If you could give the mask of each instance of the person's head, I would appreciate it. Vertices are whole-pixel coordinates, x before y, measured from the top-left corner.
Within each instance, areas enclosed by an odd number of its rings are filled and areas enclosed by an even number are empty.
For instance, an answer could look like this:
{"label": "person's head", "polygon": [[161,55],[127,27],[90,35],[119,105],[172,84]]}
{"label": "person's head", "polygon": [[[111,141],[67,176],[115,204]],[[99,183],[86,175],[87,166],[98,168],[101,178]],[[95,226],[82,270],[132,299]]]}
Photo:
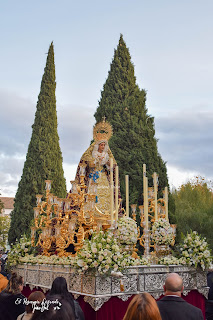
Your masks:
{"label": "person's head", "polygon": [[48,306],[48,310],[41,311],[37,310],[35,311],[31,320],[75,320],[75,316],[74,311],[71,306],[69,302],[61,297],[60,295],[56,295],[47,299]]}
{"label": "person's head", "polygon": [[52,286],[50,290],[49,295],[59,295],[66,296],[68,293],[67,282],[65,278],[63,277],[59,277],[55,278],[52,284]]}
{"label": "person's head", "polygon": [[98,148],[98,152],[102,153],[104,151],[106,143],[104,141],[100,143],[99,142]]}
{"label": "person's head", "polygon": [[132,300],[129,305],[123,320],[161,320],[161,316],[156,302],[154,298],[148,293],[143,293],[136,295]]}
{"label": "person's head", "polygon": [[7,292],[12,294],[16,294],[21,293],[21,292],[23,289],[23,278],[21,276],[17,275],[17,273],[13,272],[15,273],[12,273],[11,277],[5,290]]}
{"label": "person's head", "polygon": [[164,294],[167,295],[176,295],[181,296],[181,294],[183,291],[183,282],[181,277],[176,273],[170,273],[167,277],[164,286]]}
{"label": "person's head", "polygon": [[[45,296],[43,292],[39,291],[34,291],[36,292],[32,292],[28,298],[28,301],[37,302],[35,301],[39,302],[35,305],[38,305],[44,298],[45,300]],[[26,305],[26,313],[32,313],[33,311],[33,305],[32,303],[28,303],[30,304]]]}

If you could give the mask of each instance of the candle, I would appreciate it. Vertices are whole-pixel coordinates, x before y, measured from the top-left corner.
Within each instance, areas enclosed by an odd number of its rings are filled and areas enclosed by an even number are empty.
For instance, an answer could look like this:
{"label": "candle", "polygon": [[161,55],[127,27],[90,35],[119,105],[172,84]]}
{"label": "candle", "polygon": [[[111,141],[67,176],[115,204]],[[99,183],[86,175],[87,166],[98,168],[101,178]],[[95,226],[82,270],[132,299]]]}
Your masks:
{"label": "candle", "polygon": [[39,209],[40,208],[36,207],[34,209],[34,219],[38,218],[39,214]]}
{"label": "candle", "polygon": [[118,218],[118,175],[119,177],[118,170],[118,166],[116,166],[115,171],[115,189],[116,187],[115,192],[115,219],[117,222]]}
{"label": "candle", "polygon": [[43,196],[44,195],[38,195],[40,194],[36,195],[37,201],[37,203],[36,203],[38,207],[41,203],[43,201],[41,200]]}
{"label": "candle", "polygon": [[144,208],[144,216],[145,226],[148,231],[148,178],[146,176],[146,164],[143,164],[143,192]]}
{"label": "candle", "polygon": [[155,171],[153,175],[154,189],[154,196],[155,212],[155,221],[159,220],[158,219],[157,203],[157,187],[158,189],[157,182],[157,175]]}
{"label": "candle", "polygon": [[114,195],[113,180],[113,159],[111,156],[110,161],[110,209],[111,223],[112,226],[113,222],[113,204],[114,200],[113,202]]}
{"label": "candle", "polygon": [[126,216],[129,217],[129,176],[127,175],[125,175],[126,192]]}
{"label": "candle", "polygon": [[35,236],[35,227],[31,227],[31,238],[34,238]]}
{"label": "candle", "polygon": [[48,192],[49,191],[51,190],[51,182],[53,181],[49,180],[45,180],[46,185],[45,188]]}
{"label": "candle", "polygon": [[145,181],[144,177],[146,177],[146,164],[143,164],[143,193],[145,189]]}
{"label": "candle", "polygon": [[165,187],[165,217],[167,221],[169,221],[168,214],[168,187]]}
{"label": "candle", "polygon": [[144,182],[145,187],[144,194],[144,208],[145,224],[146,230],[148,230],[148,178],[146,177],[144,177],[145,183]]}
{"label": "candle", "polygon": [[132,216],[135,221],[136,221],[136,211],[137,205],[136,204],[132,204],[131,206],[132,212]]}
{"label": "candle", "polygon": [[140,212],[141,224],[140,222],[141,227],[143,227],[144,215],[144,205],[140,205],[139,208]]}

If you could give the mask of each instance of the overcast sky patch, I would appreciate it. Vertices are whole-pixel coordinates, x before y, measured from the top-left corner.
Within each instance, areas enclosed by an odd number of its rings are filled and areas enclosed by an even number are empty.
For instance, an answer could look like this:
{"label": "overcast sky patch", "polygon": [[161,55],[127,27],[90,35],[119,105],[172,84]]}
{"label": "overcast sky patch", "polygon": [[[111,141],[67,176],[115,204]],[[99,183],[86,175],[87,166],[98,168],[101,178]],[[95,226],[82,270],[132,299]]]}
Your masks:
{"label": "overcast sky patch", "polygon": [[159,117],[155,119],[156,129],[156,135],[159,140],[158,144],[160,152],[163,158],[169,165],[174,166],[185,171],[189,170],[199,172],[203,174],[207,177],[213,177],[213,162],[208,160],[213,158],[213,148],[210,147],[213,140],[213,111],[205,110],[194,110],[194,113],[189,110],[185,110],[185,112],[180,112],[168,114],[167,116]]}

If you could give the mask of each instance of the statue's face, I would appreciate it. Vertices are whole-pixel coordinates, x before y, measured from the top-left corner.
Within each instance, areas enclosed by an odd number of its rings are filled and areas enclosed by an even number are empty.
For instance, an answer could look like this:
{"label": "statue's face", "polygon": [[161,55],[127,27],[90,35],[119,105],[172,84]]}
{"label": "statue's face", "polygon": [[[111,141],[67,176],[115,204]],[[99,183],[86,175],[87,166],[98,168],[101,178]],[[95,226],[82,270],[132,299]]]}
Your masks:
{"label": "statue's face", "polygon": [[98,152],[101,152],[101,154],[104,150],[105,146],[105,142],[101,142],[103,143],[100,143],[98,148]]}

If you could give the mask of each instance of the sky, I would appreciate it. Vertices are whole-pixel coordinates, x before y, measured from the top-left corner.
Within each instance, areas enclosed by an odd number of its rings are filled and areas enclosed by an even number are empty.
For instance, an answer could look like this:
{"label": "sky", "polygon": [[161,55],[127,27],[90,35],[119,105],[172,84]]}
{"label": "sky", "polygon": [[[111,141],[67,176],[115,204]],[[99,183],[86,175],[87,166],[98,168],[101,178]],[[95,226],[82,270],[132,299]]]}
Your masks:
{"label": "sky", "polygon": [[88,147],[92,137],[92,129],[95,122],[94,116],[116,47],[117,47],[121,32],[128,48],[134,65],[137,84],[147,92],[147,103],[148,113],[155,118],[155,127],[159,153],[167,164],[170,187],[177,188],[191,178],[198,175],[202,176],[209,180],[213,179],[213,129],[213,43],[212,39],[213,29],[213,0],[181,0],[177,1],[157,0],[150,1],[140,0],[76,1],[68,0],[6,1],[0,0],[0,39],[1,45],[0,58],[0,196],[15,196],[22,173],[25,159],[32,132],[37,100],[49,46],[52,40],[54,44],[57,87],[56,91],[58,124],[58,130],[63,158],[63,165],[68,191],[75,174],[76,168],[82,154]]}

